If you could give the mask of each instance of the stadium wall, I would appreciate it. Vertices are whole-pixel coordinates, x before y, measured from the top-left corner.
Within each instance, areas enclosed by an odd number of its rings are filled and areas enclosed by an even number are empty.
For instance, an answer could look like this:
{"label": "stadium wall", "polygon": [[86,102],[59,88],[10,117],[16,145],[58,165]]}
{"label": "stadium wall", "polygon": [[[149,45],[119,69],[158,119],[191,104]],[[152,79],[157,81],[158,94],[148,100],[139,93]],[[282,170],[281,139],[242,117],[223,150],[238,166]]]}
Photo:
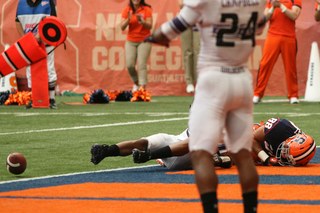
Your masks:
{"label": "stadium wall", "polygon": [[[127,32],[120,29],[121,13],[123,8],[128,4],[129,0],[96,0],[92,1],[78,0],[57,0],[57,9],[58,17],[67,25],[68,37],[66,41],[66,50],[61,46],[55,50],[55,61],[58,77],[57,85],[59,85],[61,91],[73,91],[77,93],[86,93],[101,88],[106,91],[113,90],[130,90],[133,84],[126,70],[124,48]],[[182,52],[179,37],[172,41],[169,48],[153,45],[151,54],[148,63],[148,89],[153,96],[170,95],[188,95],[185,90],[186,86],[184,76]],[[311,46],[313,41],[320,43],[320,24],[314,21],[314,1],[302,0],[302,13],[296,22],[298,46],[297,61],[299,96],[304,95],[306,86]],[[0,52],[4,51],[5,44],[13,44],[19,37],[15,24],[15,17],[18,0],[0,0],[0,7]],[[178,2],[173,0],[146,0],[152,6],[155,29],[162,23],[173,18],[179,11]],[[286,84],[281,56],[280,56],[270,78],[265,95],[274,96],[287,96]],[[267,27],[263,34],[257,37],[256,47],[248,63],[253,76],[253,87],[255,86],[257,74],[262,53],[264,42],[267,32]],[[25,68],[16,72],[17,77],[25,77]]]}

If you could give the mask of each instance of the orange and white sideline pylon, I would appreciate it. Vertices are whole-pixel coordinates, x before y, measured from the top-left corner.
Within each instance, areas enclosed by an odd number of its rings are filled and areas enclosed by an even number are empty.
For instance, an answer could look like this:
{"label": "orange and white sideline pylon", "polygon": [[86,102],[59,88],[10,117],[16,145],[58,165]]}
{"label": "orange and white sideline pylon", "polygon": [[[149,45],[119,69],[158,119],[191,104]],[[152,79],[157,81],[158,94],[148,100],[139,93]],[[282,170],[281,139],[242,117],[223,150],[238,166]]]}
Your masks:
{"label": "orange and white sideline pylon", "polygon": [[308,73],[308,78],[306,86],[305,95],[305,101],[316,102],[320,101],[320,64],[319,51],[317,42],[313,42],[311,47],[311,51],[309,64]]}
{"label": "orange and white sideline pylon", "polygon": [[61,20],[54,16],[49,16],[41,20],[38,26],[39,30],[39,34],[42,41],[38,43],[32,32],[26,34],[6,50],[0,55],[0,77],[9,75],[9,74],[29,65],[31,66],[31,85],[32,93],[33,107],[49,107],[48,77],[47,68],[47,62],[46,58],[49,53],[46,52],[45,44],[57,47],[64,42],[67,36],[67,31],[65,26]]}

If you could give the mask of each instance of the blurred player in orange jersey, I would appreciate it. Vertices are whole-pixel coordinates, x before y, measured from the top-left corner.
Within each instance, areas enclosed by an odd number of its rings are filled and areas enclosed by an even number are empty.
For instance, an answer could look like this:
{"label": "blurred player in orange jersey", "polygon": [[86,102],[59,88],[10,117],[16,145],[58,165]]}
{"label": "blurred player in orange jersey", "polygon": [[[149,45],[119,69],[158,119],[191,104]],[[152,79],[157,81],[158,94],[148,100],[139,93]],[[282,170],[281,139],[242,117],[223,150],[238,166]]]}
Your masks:
{"label": "blurred player in orange jersey", "polygon": [[320,20],[320,0],[315,0],[316,2],[315,7],[315,11],[316,9],[314,16],[315,19],[318,23]]}
{"label": "blurred player in orange jersey", "polygon": [[279,0],[269,0],[265,8],[264,12],[269,23],[269,28],[267,37],[265,41],[262,58],[261,60],[257,78],[257,83],[254,92],[253,103],[257,104],[264,95],[267,84],[273,68],[277,60],[280,53],[281,53],[285,70],[288,94],[288,98],[291,104],[295,104],[299,103],[298,96],[298,89],[297,78],[296,61],[297,45],[295,29],[295,20],[299,17],[301,9],[301,0],[293,0],[289,1]]}

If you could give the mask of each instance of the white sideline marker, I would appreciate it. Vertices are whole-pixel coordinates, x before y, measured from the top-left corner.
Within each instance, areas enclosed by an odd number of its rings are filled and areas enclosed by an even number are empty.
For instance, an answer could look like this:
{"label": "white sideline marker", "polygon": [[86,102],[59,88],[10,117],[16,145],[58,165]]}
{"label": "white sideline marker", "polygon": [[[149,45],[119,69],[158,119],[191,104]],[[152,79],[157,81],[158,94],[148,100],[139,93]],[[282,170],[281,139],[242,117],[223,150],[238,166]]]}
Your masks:
{"label": "white sideline marker", "polygon": [[312,42],[310,57],[308,72],[308,79],[306,84],[305,97],[305,101],[315,102],[319,102],[320,100],[320,70],[319,51],[317,42]]}

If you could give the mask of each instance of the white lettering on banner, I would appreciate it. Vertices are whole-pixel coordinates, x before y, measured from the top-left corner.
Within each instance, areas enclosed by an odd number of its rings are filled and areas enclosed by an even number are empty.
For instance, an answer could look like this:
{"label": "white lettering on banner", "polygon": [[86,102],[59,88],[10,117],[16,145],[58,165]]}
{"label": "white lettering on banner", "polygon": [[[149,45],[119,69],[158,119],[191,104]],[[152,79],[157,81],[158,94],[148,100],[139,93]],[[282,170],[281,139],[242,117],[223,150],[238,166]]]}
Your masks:
{"label": "white lettering on banner", "polygon": [[[105,47],[98,46],[93,49],[92,56],[92,66],[94,70],[99,71],[104,71],[108,68],[109,68],[116,71],[120,71],[125,69],[125,65],[124,48],[121,46],[112,46],[109,50]],[[106,57],[109,56],[109,58]]]}
{"label": "white lettering on banner", "polygon": [[150,56],[151,70],[166,70],[164,69],[173,70],[177,70],[181,68],[182,64],[182,59],[181,54],[182,51],[180,46],[171,46],[167,48],[163,46],[153,46],[151,52]]}
{"label": "white lettering on banner", "polygon": [[114,46],[110,48],[109,53],[109,65],[110,69],[118,71],[124,70],[125,68],[124,49],[125,48],[121,47]]}
{"label": "white lettering on banner", "polygon": [[[150,54],[151,68],[151,70],[165,70],[165,66],[164,63],[158,64],[158,62],[164,61],[164,57],[165,47],[163,46],[153,46]],[[159,53],[162,53],[162,55],[157,54]]]}
{"label": "white lettering on banner", "polygon": [[[100,46],[94,47],[92,51],[92,66],[94,70],[99,71],[104,71],[108,69],[116,71],[121,71],[126,69],[125,64],[125,59],[124,42],[122,46],[113,46],[112,41],[121,41],[125,42],[127,35],[127,30],[121,31],[121,13],[110,13],[106,16],[101,13],[97,13],[96,18],[96,33],[95,37],[96,41],[109,41],[105,43],[99,43]],[[171,46],[167,48],[163,46],[153,45],[151,52],[149,61],[148,66],[148,70],[153,71],[174,70],[178,70],[182,68],[182,53],[181,46]],[[167,20],[171,20],[174,16],[173,13],[166,13]],[[158,14],[154,13],[153,16],[153,21],[155,25]]]}
{"label": "white lettering on banner", "polygon": [[102,34],[103,34],[105,39],[109,41],[113,41],[115,40],[114,37],[115,18],[115,14],[109,13],[108,16],[108,24],[107,21],[105,19],[104,15],[101,13],[97,13],[96,18],[96,41],[101,41],[102,39]]}
{"label": "white lettering on banner", "polygon": [[154,82],[159,82],[172,83],[181,82],[185,82],[185,75],[183,74],[148,74],[148,81],[149,83]]}
{"label": "white lettering on banner", "polygon": [[[120,71],[125,69],[125,54],[124,47],[120,46],[112,46],[109,50],[105,47],[101,46],[98,46],[93,48],[92,55],[92,66],[94,70],[99,71],[104,71],[109,68],[116,71]],[[177,46],[172,46],[168,48],[161,46],[153,46],[150,56],[150,60],[151,70],[157,71],[166,69],[171,70],[179,70],[182,66],[181,47]]]}
{"label": "white lettering on banner", "polygon": [[[105,47],[96,47],[93,49],[92,56],[92,66],[94,70],[99,71],[105,71],[108,66],[108,62],[107,60],[103,60],[102,58],[108,55],[108,49]],[[101,60],[98,59],[101,58]]]}
{"label": "white lettering on banner", "polygon": [[177,70],[181,68],[182,57],[181,56],[181,48],[177,46],[171,46],[173,47],[166,48],[166,67],[170,70]]}

